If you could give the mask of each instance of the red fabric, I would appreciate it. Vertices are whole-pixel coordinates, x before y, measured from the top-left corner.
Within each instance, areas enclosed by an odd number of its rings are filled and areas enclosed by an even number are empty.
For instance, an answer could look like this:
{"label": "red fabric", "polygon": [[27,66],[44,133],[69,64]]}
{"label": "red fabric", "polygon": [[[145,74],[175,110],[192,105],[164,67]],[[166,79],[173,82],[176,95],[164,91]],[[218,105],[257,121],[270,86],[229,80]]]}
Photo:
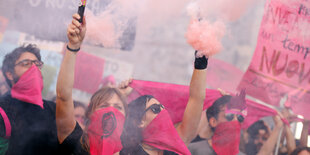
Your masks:
{"label": "red fabric", "polygon": [[102,81],[103,74],[104,68],[104,61],[103,59],[87,53],[80,51],[77,56],[75,69],[74,88],[79,89],[83,91],[85,91],[91,94],[95,93],[99,87]]}
{"label": "red fabric", "polygon": [[178,134],[171,120],[168,112],[164,109],[152,120],[152,121],[143,131],[143,142],[146,144],[159,149],[162,150],[166,150],[174,152],[178,154],[185,155],[189,155],[191,154],[183,141]]}
{"label": "red fabric", "polygon": [[[188,101],[189,95],[189,86],[180,85],[164,83],[147,81],[137,80],[133,80],[130,86],[138,93],[141,95],[152,95],[162,104],[163,104],[169,113],[174,124],[182,121],[184,112]],[[263,117],[268,116],[276,115],[277,113],[275,110],[250,100],[246,99],[247,111],[247,116],[242,124],[242,128],[246,128],[250,126],[250,125],[258,120]],[[211,106],[213,102],[222,96],[220,92],[216,90],[210,89],[206,89],[206,96],[203,108],[204,110]]]}
{"label": "red fabric", "polygon": [[43,81],[40,69],[35,65],[33,64],[31,68],[30,68],[21,76],[16,84],[14,84],[11,90],[11,93],[12,97],[17,99],[21,101],[37,105],[41,107],[43,109],[42,91],[43,89]]}
{"label": "red fabric", "polygon": [[7,139],[11,136],[11,124],[4,110],[0,107],[0,114],[2,117],[4,122],[5,128],[6,133],[4,138],[8,138]]}
{"label": "red fabric", "polygon": [[208,66],[208,71],[207,82],[208,86],[209,86],[216,89],[217,88],[221,88],[229,92],[235,92],[238,85],[242,78],[243,73],[244,74],[241,70],[230,64],[226,62],[213,58],[212,57],[212,62],[210,59]]}
{"label": "red fabric", "polygon": [[124,115],[116,109],[112,107],[108,107],[96,111],[92,114],[89,127],[88,128],[88,134],[90,145],[90,154],[93,155],[112,155],[115,153],[119,152],[122,148],[120,137],[123,130],[123,127],[125,119]]}
{"label": "red fabric", "polygon": [[260,29],[258,35],[256,48],[252,58],[251,62],[240,83],[238,89],[243,88],[247,88],[247,94],[267,103],[275,106],[279,106],[280,100],[286,96],[291,104],[292,111],[296,114],[301,115],[306,119],[310,119],[310,115],[309,111],[310,107],[310,94],[309,75],[310,60],[309,51],[310,39],[309,35],[304,32],[308,32],[310,23],[309,16],[309,12],[310,4],[308,0],[269,0],[265,2],[264,15],[261,21]]}
{"label": "red fabric", "polygon": [[217,126],[216,127],[214,134],[212,137],[212,147],[217,154],[218,155],[235,155],[239,153],[239,148],[240,136],[241,126],[239,122],[237,121],[230,121],[232,122],[227,122],[221,123]]}

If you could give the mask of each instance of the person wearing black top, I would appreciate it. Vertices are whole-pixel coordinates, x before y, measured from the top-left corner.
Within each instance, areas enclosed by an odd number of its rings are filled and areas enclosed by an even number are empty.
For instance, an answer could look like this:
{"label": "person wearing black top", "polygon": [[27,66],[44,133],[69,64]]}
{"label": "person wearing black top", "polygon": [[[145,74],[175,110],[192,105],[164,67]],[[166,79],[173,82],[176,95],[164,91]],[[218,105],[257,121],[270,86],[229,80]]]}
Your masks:
{"label": "person wearing black top", "polygon": [[[162,146],[152,146],[145,142],[146,141],[144,133],[146,129],[151,130],[158,130],[156,129],[148,128],[150,124],[154,122],[161,114],[165,110],[163,106],[153,96],[149,95],[144,95],[129,103],[128,108],[128,114],[121,139],[122,139],[123,149],[120,153],[122,155],[131,155],[135,154],[138,155],[169,154],[178,154],[183,153],[190,154],[187,148],[175,146],[171,146],[174,144],[165,144],[161,142],[163,141],[152,142]],[[203,57],[195,59],[195,68],[193,72],[192,79],[190,85],[190,95],[186,109],[183,118],[182,122],[176,125],[176,128],[173,128],[177,133],[181,139],[183,144],[188,145],[195,137],[196,133],[202,113],[205,96],[206,84],[206,71],[208,60],[204,55]],[[166,130],[157,129],[164,135],[158,134],[157,137],[165,139],[168,134],[165,134]],[[164,118],[168,120],[161,119],[163,124],[171,118],[167,117]],[[156,124],[159,125],[160,121]],[[159,149],[161,148],[167,148],[165,149]]]}
{"label": "person wearing black top", "polygon": [[57,154],[58,149],[57,134],[55,116],[55,112],[56,106],[53,102],[42,100],[42,96],[41,92],[43,88],[43,82],[40,69],[42,68],[43,62],[41,61],[40,50],[35,45],[29,44],[17,48],[13,51],[5,56],[2,67],[3,74],[5,77],[6,81],[12,90],[0,98],[0,108],[2,112],[0,116],[0,136],[8,140],[8,147],[0,148],[2,153],[4,152],[8,155],[22,154],[25,155],[50,155]]}
{"label": "person wearing black top", "polygon": [[[120,133],[118,138],[113,134],[117,132],[121,129],[123,124],[118,122],[122,122],[118,120],[117,113],[123,117],[121,118],[126,118],[127,110],[127,103],[122,93],[116,88],[108,87],[104,87],[96,91],[91,98],[85,114],[85,121],[86,123],[84,131],[82,129],[75,119],[74,112],[74,106],[72,97],[72,93],[74,81],[75,61],[86,33],[86,21],[84,16],[82,23],[79,23],[80,16],[74,13],[71,25],[69,24],[67,31],[68,42],[64,57],[57,80],[56,114],[57,134],[60,145],[60,154],[88,154],[94,151],[99,154],[105,154],[108,149],[114,149],[108,146],[112,143],[105,143],[113,138],[114,142],[113,144],[116,149],[112,150],[111,154],[113,154],[120,151],[121,144],[120,141]],[[98,115],[93,119],[94,114],[97,114],[103,110],[106,110],[111,109],[115,110],[113,114],[109,112],[105,114],[112,114],[110,115]],[[91,141],[92,138],[102,140],[98,143],[103,143],[107,145],[97,146],[96,141]],[[96,134],[93,133],[99,130],[107,131],[107,132],[112,134],[106,134],[103,132]],[[110,117],[104,117],[106,116],[112,116]],[[96,124],[93,127],[92,124]]]}

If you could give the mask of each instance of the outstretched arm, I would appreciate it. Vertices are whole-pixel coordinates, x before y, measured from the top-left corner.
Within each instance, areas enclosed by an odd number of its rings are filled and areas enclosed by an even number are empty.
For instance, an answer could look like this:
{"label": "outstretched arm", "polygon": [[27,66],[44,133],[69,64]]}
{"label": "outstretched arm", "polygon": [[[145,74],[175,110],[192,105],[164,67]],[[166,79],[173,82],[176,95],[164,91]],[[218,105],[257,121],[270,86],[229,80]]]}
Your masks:
{"label": "outstretched arm", "polygon": [[206,69],[208,60],[204,57],[195,59],[195,68],[193,72],[191,81],[190,86],[190,96],[184,114],[182,122],[178,125],[176,129],[177,129],[178,133],[184,142],[186,144],[190,144],[191,140],[195,138],[198,127],[203,109],[203,105],[205,97],[206,89]]}
{"label": "outstretched arm", "polygon": [[79,23],[78,20],[81,17],[77,14],[74,13],[72,23],[68,26],[67,33],[68,40],[69,40],[63,61],[61,65],[60,71],[58,76],[56,92],[57,93],[56,104],[56,120],[58,139],[61,144],[64,141],[66,137],[70,135],[73,130],[74,130],[76,123],[74,116],[74,108],[72,96],[72,92],[74,81],[74,75],[75,63],[77,52],[73,52],[72,50],[79,49],[81,45],[86,32],[85,16],[83,20],[83,24]]}

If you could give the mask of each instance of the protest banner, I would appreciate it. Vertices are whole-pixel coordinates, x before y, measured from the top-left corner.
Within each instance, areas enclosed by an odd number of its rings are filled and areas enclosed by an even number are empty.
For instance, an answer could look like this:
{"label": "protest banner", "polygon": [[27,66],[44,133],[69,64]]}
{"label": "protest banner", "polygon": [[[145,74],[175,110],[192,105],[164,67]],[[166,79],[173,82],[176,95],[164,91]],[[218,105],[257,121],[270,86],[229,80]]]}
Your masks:
{"label": "protest banner", "polygon": [[266,2],[264,14],[261,24],[256,48],[251,63],[242,79],[241,83],[239,84],[238,89],[246,88],[247,94],[252,96],[265,102],[272,105],[279,106],[279,100],[285,96],[289,97],[286,105],[291,107],[295,113],[300,114],[309,119],[310,115],[307,111],[310,107],[310,53],[310,16],[309,12],[310,8],[310,3],[306,0],[288,0],[284,1],[276,0],[271,0]]}

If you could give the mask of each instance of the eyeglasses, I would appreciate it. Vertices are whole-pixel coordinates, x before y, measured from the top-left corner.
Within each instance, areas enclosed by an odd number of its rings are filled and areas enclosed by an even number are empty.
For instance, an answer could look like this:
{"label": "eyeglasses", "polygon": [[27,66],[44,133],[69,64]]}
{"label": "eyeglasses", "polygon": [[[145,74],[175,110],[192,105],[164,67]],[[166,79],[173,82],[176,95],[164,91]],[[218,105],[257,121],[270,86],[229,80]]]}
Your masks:
{"label": "eyeglasses", "polygon": [[151,106],[147,108],[144,112],[145,113],[149,110],[150,110],[155,114],[157,114],[161,112],[161,110],[165,108],[162,104],[152,104]]}
{"label": "eyeglasses", "polygon": [[232,121],[233,120],[235,115],[237,116],[237,120],[241,123],[244,121],[244,117],[242,115],[238,114],[235,114],[229,113],[225,115],[225,116],[227,120],[228,121]]}
{"label": "eyeglasses", "polygon": [[41,69],[44,63],[42,61],[36,60],[24,59],[26,60],[23,60],[19,62],[16,64],[14,65],[17,66],[18,65],[24,67],[30,68],[31,67],[33,63],[39,68]]}

